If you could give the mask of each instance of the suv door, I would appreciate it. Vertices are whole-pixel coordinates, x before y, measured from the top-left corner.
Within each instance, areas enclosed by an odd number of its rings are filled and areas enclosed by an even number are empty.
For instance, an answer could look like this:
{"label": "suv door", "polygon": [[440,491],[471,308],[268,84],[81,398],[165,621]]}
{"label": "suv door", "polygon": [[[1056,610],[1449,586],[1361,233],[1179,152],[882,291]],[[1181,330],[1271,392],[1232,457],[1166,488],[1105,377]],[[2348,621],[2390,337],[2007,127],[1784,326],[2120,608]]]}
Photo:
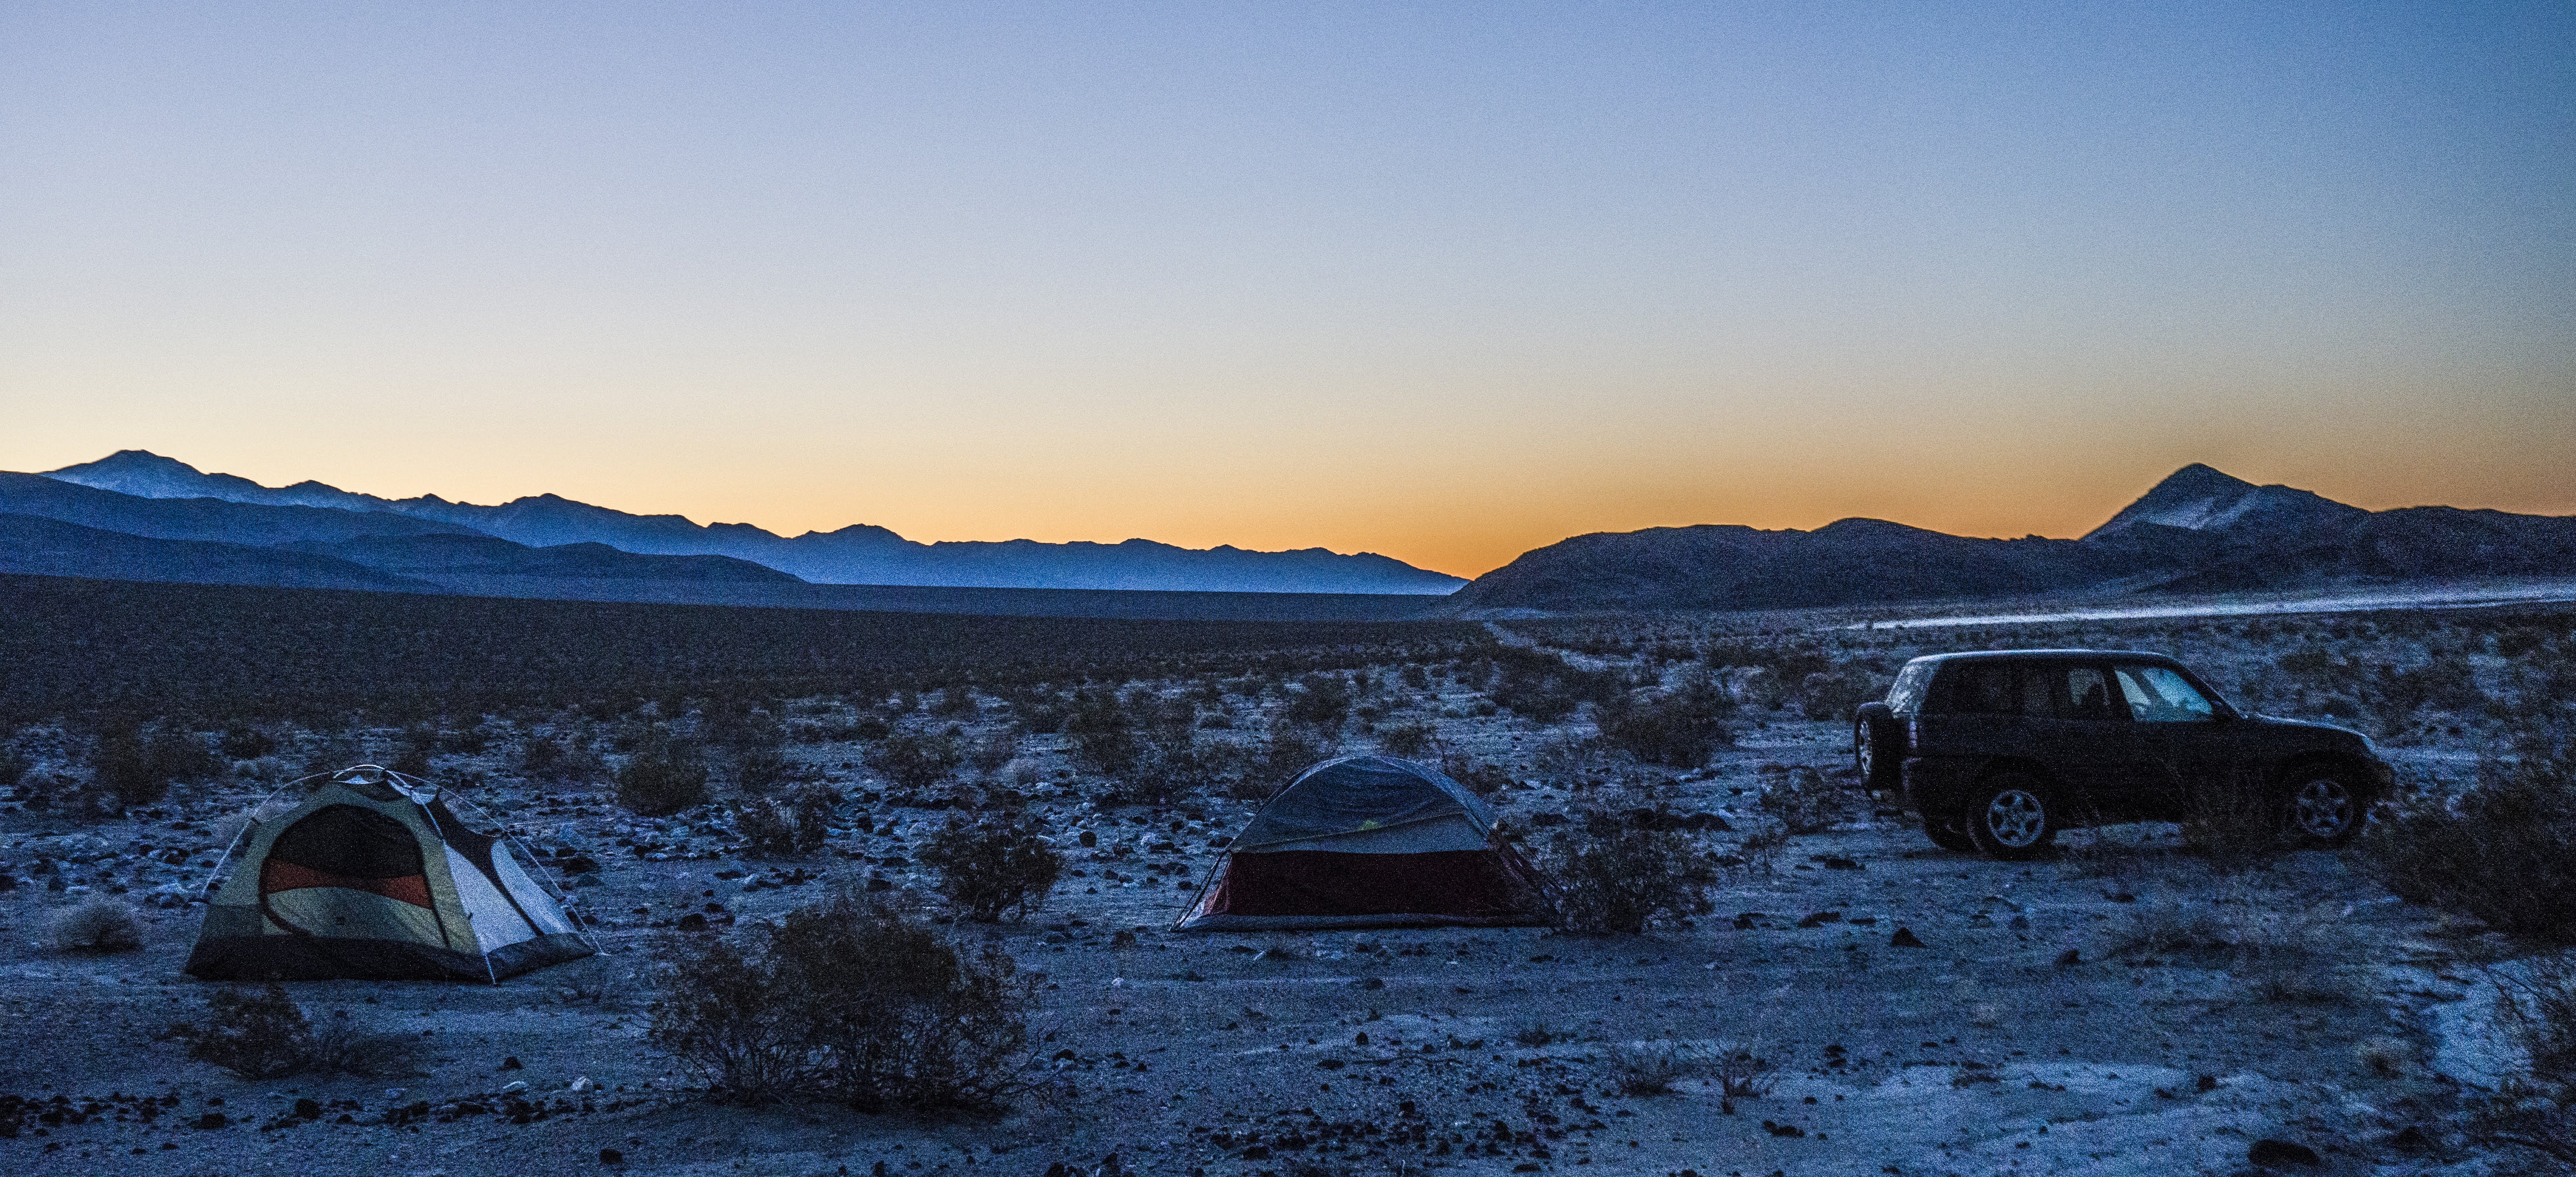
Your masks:
{"label": "suv door", "polygon": [[2075,790],[2065,807],[2067,823],[2132,820],[2142,806],[2139,795],[2148,767],[2127,708],[2119,704],[2111,668],[2105,663],[2035,660],[2021,666],[2022,717],[2053,776]]}
{"label": "suv door", "polygon": [[2219,723],[2220,707],[2173,667],[2150,663],[2120,663],[2113,670],[2141,749],[2149,762],[2139,789],[2140,818],[2178,821],[2190,813],[2196,791],[2226,780],[2235,769],[2236,751]]}

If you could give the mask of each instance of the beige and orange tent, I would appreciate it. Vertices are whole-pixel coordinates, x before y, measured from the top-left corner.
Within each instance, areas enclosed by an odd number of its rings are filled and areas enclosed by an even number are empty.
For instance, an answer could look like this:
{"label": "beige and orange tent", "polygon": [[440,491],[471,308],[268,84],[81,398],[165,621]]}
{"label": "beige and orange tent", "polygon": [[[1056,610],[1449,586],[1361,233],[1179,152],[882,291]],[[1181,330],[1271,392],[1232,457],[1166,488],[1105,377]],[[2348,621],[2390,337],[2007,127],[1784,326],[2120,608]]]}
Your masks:
{"label": "beige and orange tent", "polygon": [[234,845],[233,868],[217,887],[186,972],[209,980],[294,980],[332,978],[497,980],[536,968],[590,955],[596,948],[501,838],[468,825],[437,786],[369,764],[335,773],[272,815],[258,813]]}

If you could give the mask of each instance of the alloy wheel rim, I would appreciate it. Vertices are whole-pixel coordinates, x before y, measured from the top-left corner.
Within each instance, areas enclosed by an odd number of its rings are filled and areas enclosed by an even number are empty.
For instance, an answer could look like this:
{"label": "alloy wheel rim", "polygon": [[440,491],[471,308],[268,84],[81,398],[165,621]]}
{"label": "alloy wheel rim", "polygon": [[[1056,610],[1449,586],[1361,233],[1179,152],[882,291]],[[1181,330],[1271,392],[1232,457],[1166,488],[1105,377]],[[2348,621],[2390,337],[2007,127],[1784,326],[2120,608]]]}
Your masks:
{"label": "alloy wheel rim", "polygon": [[2296,794],[2294,806],[2294,820],[2302,832],[2315,837],[2331,837],[2341,833],[2348,825],[2352,817],[2353,805],[2349,792],[2336,780],[2321,778],[2304,784]]}
{"label": "alloy wheel rim", "polygon": [[2012,789],[1997,794],[1990,802],[1984,815],[1984,823],[1987,830],[2000,844],[2014,849],[2024,848],[2036,843],[2045,829],[2045,811],[2038,799],[2024,790]]}
{"label": "alloy wheel rim", "polygon": [[1864,724],[1858,731],[1856,738],[1858,769],[1862,778],[1866,780],[1871,776],[1874,769],[1874,743],[1867,728]]}

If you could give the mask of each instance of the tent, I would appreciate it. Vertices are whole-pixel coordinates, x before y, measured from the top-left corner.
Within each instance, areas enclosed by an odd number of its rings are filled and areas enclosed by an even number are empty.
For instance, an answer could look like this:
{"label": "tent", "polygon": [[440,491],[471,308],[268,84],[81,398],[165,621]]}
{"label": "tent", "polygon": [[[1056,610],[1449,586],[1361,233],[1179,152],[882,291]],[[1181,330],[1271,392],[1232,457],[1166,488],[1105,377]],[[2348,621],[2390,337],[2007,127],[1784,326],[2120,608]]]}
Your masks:
{"label": "tent", "polygon": [[596,949],[506,845],[460,820],[438,787],[369,764],[339,772],[268,815],[276,796],[262,805],[236,843],[240,861],[216,891],[185,971],[208,980],[296,980],[329,978],[499,980],[525,971],[589,955]]}
{"label": "tent", "polygon": [[1273,930],[1379,927],[1544,925],[1553,922],[1541,877],[1513,848],[1494,835],[1494,815],[1478,799],[1443,774],[1408,760],[1359,755],[1326,761],[1308,769],[1263,805],[1232,845],[1175,931]]}

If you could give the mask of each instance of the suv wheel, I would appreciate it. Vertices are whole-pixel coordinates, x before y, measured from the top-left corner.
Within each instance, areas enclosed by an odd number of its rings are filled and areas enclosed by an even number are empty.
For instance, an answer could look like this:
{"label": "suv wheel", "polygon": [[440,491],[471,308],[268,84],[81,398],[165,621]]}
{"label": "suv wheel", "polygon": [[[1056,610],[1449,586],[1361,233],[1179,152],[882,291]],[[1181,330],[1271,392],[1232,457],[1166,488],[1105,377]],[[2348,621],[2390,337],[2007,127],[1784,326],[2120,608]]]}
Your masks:
{"label": "suv wheel", "polygon": [[1965,815],[1967,832],[1975,848],[2000,861],[2030,859],[2044,854],[2055,837],[2056,825],[2047,798],[2037,781],[2025,775],[2014,774],[1996,778],[1975,792]]}
{"label": "suv wheel", "polygon": [[2286,798],[2285,823],[2290,833],[2301,841],[2317,845],[2338,845],[2350,840],[2363,824],[2364,806],[2359,795],[2344,780],[2342,774],[2332,769],[2312,769],[2293,774]]}
{"label": "suv wheel", "polygon": [[1923,820],[1924,831],[1931,841],[1940,848],[1956,852],[1975,853],[1979,849],[1968,831],[1956,815],[1938,816],[1926,815]]}

